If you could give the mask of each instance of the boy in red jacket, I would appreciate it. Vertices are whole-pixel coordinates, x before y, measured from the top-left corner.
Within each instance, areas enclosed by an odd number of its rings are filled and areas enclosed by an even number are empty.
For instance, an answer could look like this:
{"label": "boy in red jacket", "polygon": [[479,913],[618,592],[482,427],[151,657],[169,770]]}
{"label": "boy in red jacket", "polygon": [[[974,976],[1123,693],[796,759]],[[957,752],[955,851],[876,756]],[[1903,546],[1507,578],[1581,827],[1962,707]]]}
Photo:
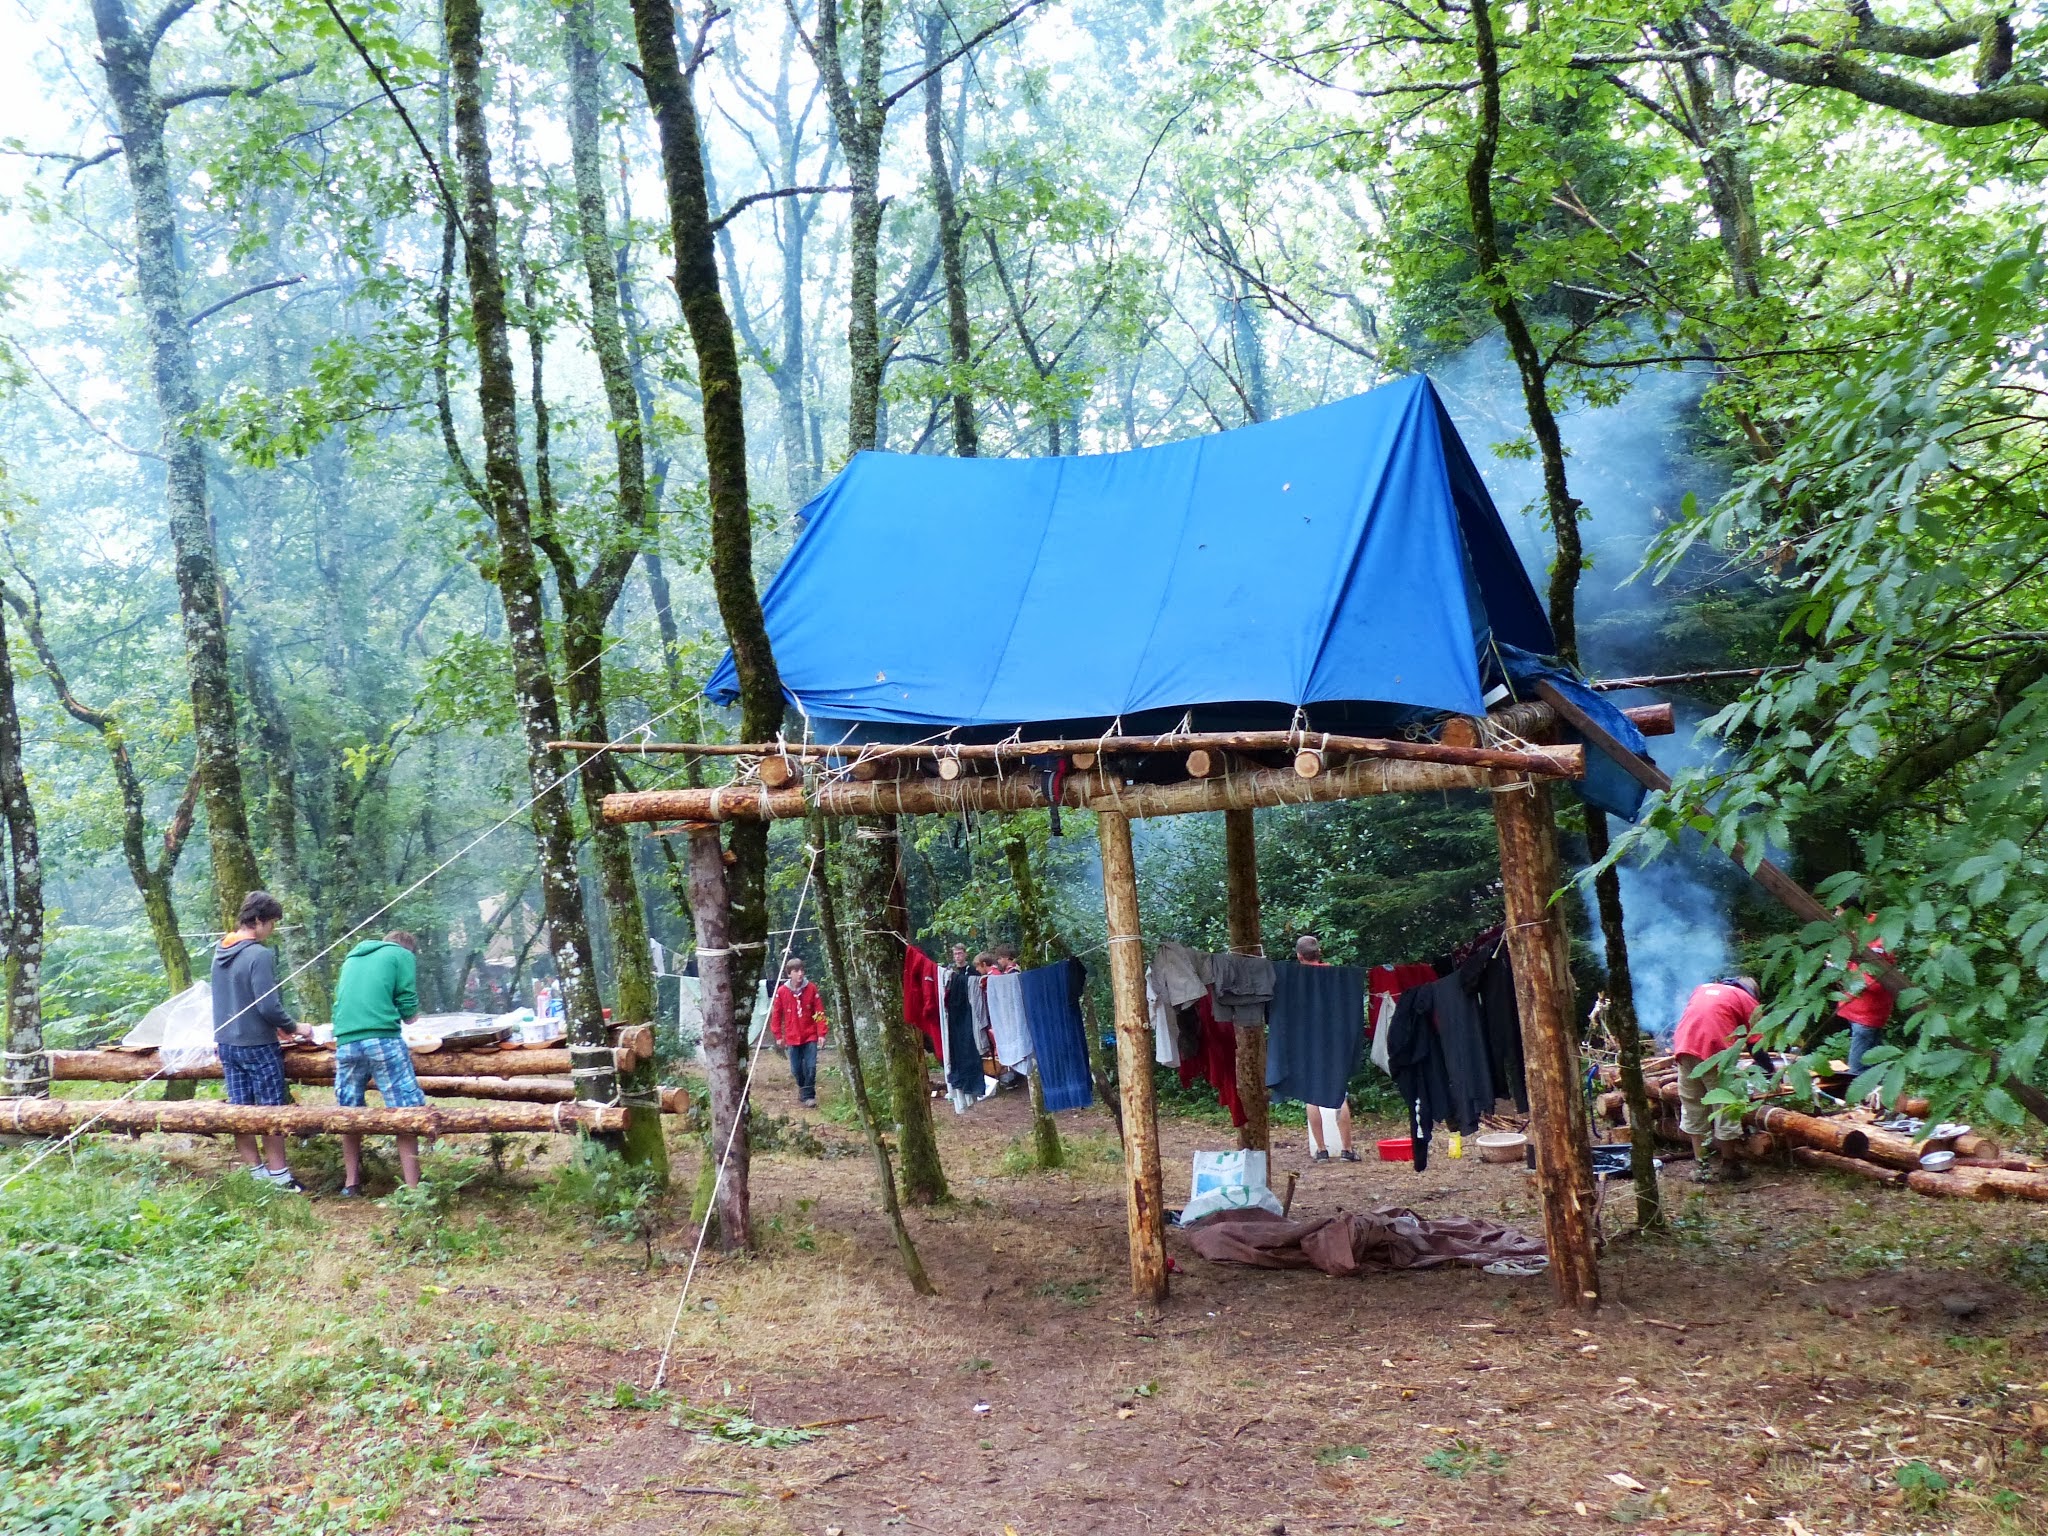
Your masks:
{"label": "boy in red jacket", "polygon": [[774,995],[768,1022],[772,1038],[787,1051],[801,1107],[816,1108],[816,1063],[818,1044],[828,1030],[818,987],[806,979],[803,959],[793,956],[786,962],[783,978]]}

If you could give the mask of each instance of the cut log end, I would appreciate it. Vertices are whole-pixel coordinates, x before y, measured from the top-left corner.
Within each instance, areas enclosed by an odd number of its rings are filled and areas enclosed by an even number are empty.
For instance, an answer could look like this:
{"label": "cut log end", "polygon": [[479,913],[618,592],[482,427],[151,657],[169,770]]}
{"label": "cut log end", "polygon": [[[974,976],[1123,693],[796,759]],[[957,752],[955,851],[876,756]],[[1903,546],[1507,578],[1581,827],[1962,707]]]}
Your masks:
{"label": "cut log end", "polygon": [[758,767],[758,777],[761,783],[771,789],[783,788],[801,778],[801,768],[798,762],[785,756],[776,755],[764,758]]}
{"label": "cut log end", "polygon": [[962,777],[964,770],[961,760],[955,756],[937,759],[937,774],[940,779],[949,782],[957,780]]}
{"label": "cut log end", "polygon": [[1215,773],[1220,765],[1220,755],[1205,749],[1195,749],[1187,754],[1186,761],[1187,772],[1190,777],[1199,779],[1209,777]]}
{"label": "cut log end", "polygon": [[1322,753],[1304,749],[1295,755],[1293,766],[1297,776],[1303,779],[1315,779],[1323,774],[1325,766],[1325,760]]}
{"label": "cut log end", "polygon": [[1445,722],[1439,734],[1439,742],[1444,745],[1465,748],[1475,747],[1481,744],[1477,724],[1468,717],[1454,717]]}
{"label": "cut log end", "polygon": [[1090,751],[1072,753],[1069,760],[1072,770],[1084,772],[1092,770],[1097,766],[1098,754]]}

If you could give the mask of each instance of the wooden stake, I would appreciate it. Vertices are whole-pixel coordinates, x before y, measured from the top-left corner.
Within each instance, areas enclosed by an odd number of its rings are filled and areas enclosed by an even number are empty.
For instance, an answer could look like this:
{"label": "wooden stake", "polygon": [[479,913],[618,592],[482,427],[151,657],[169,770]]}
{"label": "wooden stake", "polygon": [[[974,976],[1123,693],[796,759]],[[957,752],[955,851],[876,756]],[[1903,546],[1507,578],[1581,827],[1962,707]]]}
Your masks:
{"label": "wooden stake", "polygon": [[[1253,811],[1232,810],[1224,812],[1229,942],[1232,952],[1248,955],[1264,955]],[[1238,1130],[1239,1147],[1271,1154],[1270,1111],[1266,1079],[1267,1037],[1265,1027],[1240,1025],[1236,1029],[1236,1084],[1247,1123]]]}
{"label": "wooden stake", "polygon": [[1168,1292],[1152,1037],[1145,997],[1144,967],[1134,855],[1128,816],[1116,811],[1101,811],[1097,819],[1102,860],[1125,1154],[1128,1235],[1133,1295],[1146,1302],[1164,1302]]}
{"label": "wooden stake", "polygon": [[1493,795],[1510,949],[1520,1016],[1531,1113],[1529,1133],[1535,1148],[1551,1280],[1558,1302],[1569,1309],[1588,1310],[1597,1306],[1600,1294],[1593,1221],[1594,1189],[1590,1164],[1590,1131],[1580,1081],[1579,1053],[1566,937],[1561,912],[1550,900],[1560,885],[1554,812],[1547,787],[1538,780],[1497,774]]}

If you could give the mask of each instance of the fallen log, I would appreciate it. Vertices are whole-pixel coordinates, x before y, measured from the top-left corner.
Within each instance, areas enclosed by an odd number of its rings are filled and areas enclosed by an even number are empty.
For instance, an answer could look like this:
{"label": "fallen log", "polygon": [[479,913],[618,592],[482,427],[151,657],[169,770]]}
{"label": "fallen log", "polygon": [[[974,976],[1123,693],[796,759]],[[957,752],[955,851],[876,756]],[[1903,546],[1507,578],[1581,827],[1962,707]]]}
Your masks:
{"label": "fallen log", "polygon": [[1791,1150],[1792,1159],[1800,1166],[1837,1172],[1867,1179],[1894,1187],[1904,1187],[1908,1176],[1905,1172],[1868,1162],[1858,1158],[1843,1156],[1808,1146],[1794,1146]]}
{"label": "fallen log", "polygon": [[575,1103],[545,1104],[502,1103],[468,1106],[432,1105],[422,1108],[343,1108],[336,1106],[253,1106],[211,1101],[159,1102],[16,1098],[0,1100],[0,1132],[29,1135],[57,1135],[86,1128],[103,1132],[157,1131],[209,1135],[277,1133],[292,1134],[354,1133],[435,1135],[577,1131],[616,1132],[624,1129],[624,1109]]}
{"label": "fallen log", "polygon": [[2004,1156],[2003,1145],[1993,1138],[1977,1133],[1966,1133],[1951,1139],[1949,1146],[1959,1158],[1985,1159],[1999,1162]]}
{"label": "fallen log", "polygon": [[1935,1172],[1916,1170],[1905,1174],[1907,1187],[1917,1193],[1934,1197],[1983,1201],[1997,1199],[2000,1192],[1988,1182],[1988,1176],[1980,1173]]}
{"label": "fallen log", "polygon": [[2003,1197],[2039,1203],[2048,1203],[2048,1175],[1999,1169],[1972,1171],[1985,1185]]}
{"label": "fallen log", "polygon": [[[533,1103],[553,1103],[570,1102],[575,1098],[573,1082],[567,1078],[524,1077],[517,1078],[422,1076],[418,1080],[423,1092],[430,1096]],[[659,1089],[662,1112],[673,1114],[688,1113],[688,1090],[678,1087],[663,1087]]]}
{"label": "fallen log", "polygon": [[[411,1052],[416,1072],[438,1076],[499,1077],[565,1076],[573,1069],[568,1049],[508,1049],[494,1052]],[[223,1075],[218,1065],[164,1071],[158,1055],[103,1051],[51,1051],[51,1079],[62,1081],[136,1082],[156,1080],[218,1080]],[[331,1083],[335,1075],[335,1053],[331,1050],[287,1050],[284,1054],[285,1077],[292,1082]],[[630,1070],[635,1060],[630,1050],[615,1051],[620,1071]]]}
{"label": "fallen log", "polygon": [[[1748,1118],[1757,1128],[1771,1132],[1790,1145],[1809,1147],[1850,1158],[1871,1157],[1872,1133],[1867,1128],[1835,1120],[1825,1119],[1774,1106],[1767,1106],[1751,1112]],[[1909,1156],[1905,1167],[1917,1167],[1917,1156]]]}

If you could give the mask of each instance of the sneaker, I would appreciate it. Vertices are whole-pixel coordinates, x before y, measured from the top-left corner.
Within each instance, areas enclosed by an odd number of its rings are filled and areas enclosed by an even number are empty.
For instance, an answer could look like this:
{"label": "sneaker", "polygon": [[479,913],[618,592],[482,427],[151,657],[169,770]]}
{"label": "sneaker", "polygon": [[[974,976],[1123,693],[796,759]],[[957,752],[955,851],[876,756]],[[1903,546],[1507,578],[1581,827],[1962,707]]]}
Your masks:
{"label": "sneaker", "polygon": [[1317,1150],[1311,1154],[1311,1161],[1321,1163],[1330,1161],[1330,1155],[1327,1150]]}
{"label": "sneaker", "polygon": [[1354,1148],[1345,1148],[1341,1154],[1342,1160],[1351,1163],[1357,1163],[1361,1161],[1360,1155]]}
{"label": "sneaker", "polygon": [[799,1100],[800,1108],[815,1110],[818,1108],[818,1100],[814,1097]]}
{"label": "sneaker", "polygon": [[305,1193],[304,1187],[298,1182],[289,1169],[278,1171],[266,1170],[263,1175],[274,1187],[283,1192],[298,1194]]}
{"label": "sneaker", "polygon": [[362,1199],[363,1191],[359,1185],[344,1185],[338,1192],[337,1198],[344,1199]]}

